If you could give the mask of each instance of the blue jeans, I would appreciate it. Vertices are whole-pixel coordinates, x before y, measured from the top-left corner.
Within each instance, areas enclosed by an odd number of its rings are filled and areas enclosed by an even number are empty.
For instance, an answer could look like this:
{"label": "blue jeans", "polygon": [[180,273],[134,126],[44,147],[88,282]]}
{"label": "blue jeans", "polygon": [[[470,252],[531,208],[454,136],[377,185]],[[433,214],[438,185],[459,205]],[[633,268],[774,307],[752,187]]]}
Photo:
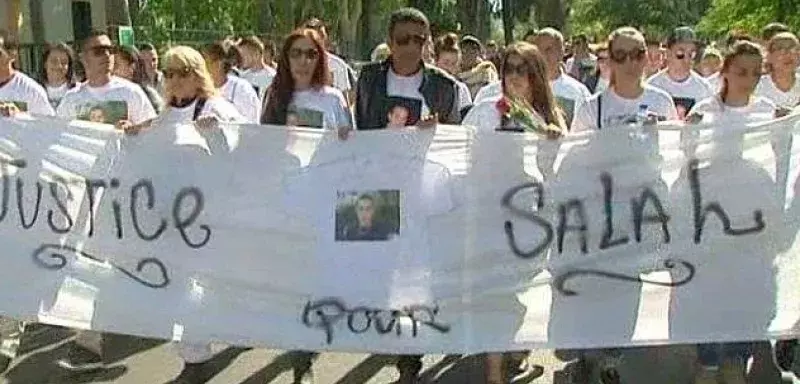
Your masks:
{"label": "blue jeans", "polygon": [[741,342],[739,343],[719,343],[697,344],[697,352],[698,360],[702,366],[708,367],[711,366],[719,366],[725,360],[739,360],[745,364],[754,351],[754,344],[749,342]]}

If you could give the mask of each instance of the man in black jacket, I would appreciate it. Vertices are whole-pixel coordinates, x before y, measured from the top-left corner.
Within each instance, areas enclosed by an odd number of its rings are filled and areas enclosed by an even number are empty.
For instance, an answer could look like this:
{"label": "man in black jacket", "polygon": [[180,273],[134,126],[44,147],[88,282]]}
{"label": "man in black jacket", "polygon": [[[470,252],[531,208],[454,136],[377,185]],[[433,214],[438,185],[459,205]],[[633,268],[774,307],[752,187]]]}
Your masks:
{"label": "man in black jacket", "polygon": [[362,69],[357,83],[355,116],[357,130],[384,129],[388,123],[388,115],[396,100],[401,99],[416,101],[420,106],[419,110],[412,112],[407,125],[427,126],[435,123],[450,124],[460,124],[461,118],[457,86],[454,79],[444,71],[424,63],[422,59],[424,46],[430,35],[430,26],[427,17],[419,10],[412,8],[405,8],[394,11],[390,17],[388,43],[392,53],[386,61],[367,65]]}

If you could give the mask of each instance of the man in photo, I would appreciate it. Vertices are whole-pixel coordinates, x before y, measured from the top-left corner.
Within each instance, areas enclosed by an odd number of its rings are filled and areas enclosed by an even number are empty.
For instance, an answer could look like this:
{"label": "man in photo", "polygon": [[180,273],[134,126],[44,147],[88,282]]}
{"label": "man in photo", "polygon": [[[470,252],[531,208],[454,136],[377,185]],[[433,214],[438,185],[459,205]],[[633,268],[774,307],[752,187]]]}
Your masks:
{"label": "man in photo", "polygon": [[286,125],[289,126],[297,127],[301,126],[301,122],[300,118],[296,113],[292,112],[288,112],[286,118]]}
{"label": "man in photo", "polygon": [[88,115],[89,121],[99,123],[105,123],[106,119],[105,112],[102,107],[98,106],[96,106],[91,108]]}
{"label": "man in photo", "polygon": [[389,123],[387,128],[404,128],[407,124],[409,118],[410,112],[407,108],[401,105],[396,105],[391,108],[388,114],[388,119]]}
{"label": "man in photo", "polygon": [[387,224],[376,219],[375,214],[378,208],[375,198],[367,194],[359,196],[354,207],[358,224],[354,226],[349,226],[344,229],[343,237],[345,241],[385,241],[390,239],[391,231]]}

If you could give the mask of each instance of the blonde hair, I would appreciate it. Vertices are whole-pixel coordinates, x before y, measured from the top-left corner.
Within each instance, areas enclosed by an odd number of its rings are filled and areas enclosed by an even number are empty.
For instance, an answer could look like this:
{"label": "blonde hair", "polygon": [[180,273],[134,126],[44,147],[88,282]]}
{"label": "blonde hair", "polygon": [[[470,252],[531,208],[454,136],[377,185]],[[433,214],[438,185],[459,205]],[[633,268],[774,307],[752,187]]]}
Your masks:
{"label": "blonde hair", "polygon": [[[198,97],[207,99],[219,94],[214,84],[203,57],[199,51],[187,46],[175,46],[166,52],[164,60],[164,68],[173,68],[177,67],[187,69],[195,78],[198,83]],[[174,97],[168,85],[165,90],[166,99],[169,103]]]}
{"label": "blonde hair", "polygon": [[767,52],[773,52],[777,43],[783,41],[791,41],[795,43],[795,45],[800,45],[800,41],[796,35],[790,32],[782,32],[775,35],[768,41],[767,48]]}
{"label": "blonde hair", "polygon": [[[647,48],[646,40],[643,34],[637,29],[632,27],[627,26],[625,27],[621,27],[613,31],[609,36],[607,45],[610,57],[613,53],[613,44],[617,39],[622,38],[628,38],[636,41],[641,42],[643,48]],[[612,71],[611,76],[609,80],[609,87],[613,87],[615,84],[615,78],[614,71]]]}

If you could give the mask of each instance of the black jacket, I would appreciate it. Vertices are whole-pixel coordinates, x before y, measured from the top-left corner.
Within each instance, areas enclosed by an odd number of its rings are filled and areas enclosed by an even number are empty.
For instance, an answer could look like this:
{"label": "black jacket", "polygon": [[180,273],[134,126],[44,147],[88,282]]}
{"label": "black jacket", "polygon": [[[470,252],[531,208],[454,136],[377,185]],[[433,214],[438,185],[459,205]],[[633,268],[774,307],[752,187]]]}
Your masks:
{"label": "black jacket", "polygon": [[[387,61],[365,65],[359,74],[356,92],[355,117],[357,130],[382,129],[388,125],[388,116],[387,75],[390,68],[391,56]],[[441,69],[426,64],[423,68],[423,79],[419,90],[432,114],[438,114],[440,124],[460,124],[461,118],[457,86],[454,79]]]}

